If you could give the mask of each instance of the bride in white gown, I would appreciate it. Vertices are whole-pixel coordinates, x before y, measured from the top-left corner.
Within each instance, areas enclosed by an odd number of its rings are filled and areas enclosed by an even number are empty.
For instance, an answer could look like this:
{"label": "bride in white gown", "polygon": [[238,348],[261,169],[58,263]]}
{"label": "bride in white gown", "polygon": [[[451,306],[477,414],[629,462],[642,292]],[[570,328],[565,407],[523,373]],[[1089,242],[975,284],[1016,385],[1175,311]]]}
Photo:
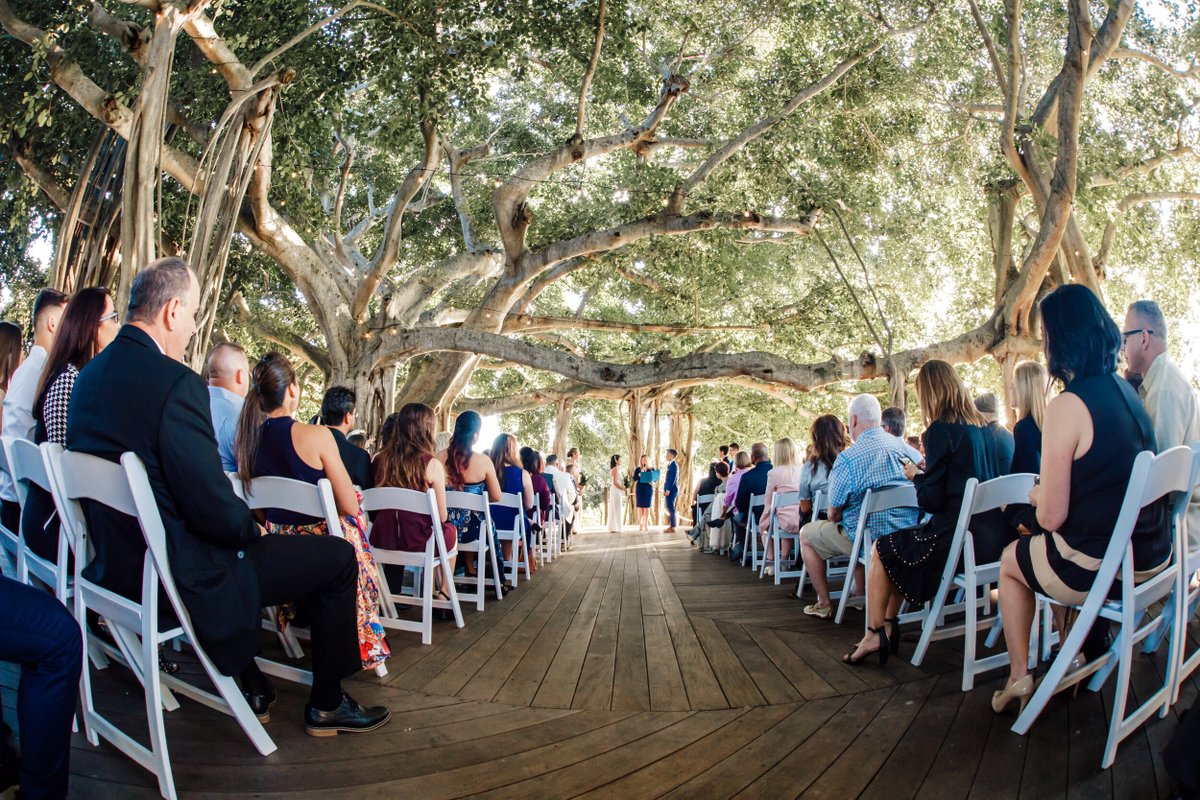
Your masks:
{"label": "bride in white gown", "polygon": [[612,455],[610,462],[611,469],[607,515],[608,525],[608,532],[621,532],[623,528],[623,497],[625,492],[620,473],[621,456],[617,455]]}

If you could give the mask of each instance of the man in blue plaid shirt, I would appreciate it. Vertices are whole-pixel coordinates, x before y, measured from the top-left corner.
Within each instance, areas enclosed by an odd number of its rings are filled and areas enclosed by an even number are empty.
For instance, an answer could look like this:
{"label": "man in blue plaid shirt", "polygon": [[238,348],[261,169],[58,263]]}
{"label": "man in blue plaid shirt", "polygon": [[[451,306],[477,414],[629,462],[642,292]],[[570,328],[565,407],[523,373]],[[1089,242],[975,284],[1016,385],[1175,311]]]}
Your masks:
{"label": "man in blue plaid shirt", "polygon": [[[860,510],[866,491],[908,484],[900,457],[908,458],[906,444],[881,427],[882,410],[878,401],[873,395],[861,394],[853,399],[849,408],[849,429],[854,443],[838,456],[830,473],[828,488],[829,500],[828,520],[818,520],[804,525],[800,534],[802,556],[817,596],[817,602],[804,608],[806,614],[828,619],[833,613],[826,573],[826,560],[851,553],[853,536],[858,526]],[[877,538],[917,523],[918,511],[914,508],[899,508],[873,514],[866,520],[864,531],[869,538],[863,543],[866,553]],[[865,584],[861,565],[856,565],[855,589],[860,597]]]}

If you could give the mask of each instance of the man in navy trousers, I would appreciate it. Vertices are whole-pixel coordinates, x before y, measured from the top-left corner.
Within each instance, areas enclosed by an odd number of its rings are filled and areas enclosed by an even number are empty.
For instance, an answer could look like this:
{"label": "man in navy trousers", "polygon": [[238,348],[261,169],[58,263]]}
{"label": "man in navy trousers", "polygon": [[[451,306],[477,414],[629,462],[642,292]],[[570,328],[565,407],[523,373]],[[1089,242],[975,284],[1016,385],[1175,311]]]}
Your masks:
{"label": "man in navy trousers", "polygon": [[676,461],[677,451],[669,448],[666,452],[667,465],[664,489],[665,503],[669,522],[666,532],[675,532],[677,518],[675,505],[679,490],[678,485],[678,465]]}

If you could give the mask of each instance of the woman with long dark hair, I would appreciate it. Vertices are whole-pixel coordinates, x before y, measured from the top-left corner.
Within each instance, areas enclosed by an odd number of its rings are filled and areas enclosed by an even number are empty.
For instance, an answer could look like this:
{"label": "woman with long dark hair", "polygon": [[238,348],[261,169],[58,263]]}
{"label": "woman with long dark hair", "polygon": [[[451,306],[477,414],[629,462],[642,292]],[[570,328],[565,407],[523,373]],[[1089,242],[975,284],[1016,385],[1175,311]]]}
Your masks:
{"label": "woman with long dark hair", "polygon": [[[1091,588],[1107,547],[1126,492],[1134,460],[1142,450],[1157,450],[1152,425],[1135,391],[1116,372],[1123,337],[1118,327],[1091,289],[1071,283],[1052,291],[1041,303],[1044,345],[1049,375],[1063,384],[1063,391],[1047,403],[1042,429],[1041,480],[1030,492],[1029,501],[1035,509],[1037,530],[1006,547],[1001,562],[999,596],[1011,673],[1004,689],[993,694],[993,709],[999,714],[1014,702],[1023,707],[1035,688],[1027,662],[1036,591],[1064,605],[1082,604]],[[1167,566],[1171,556],[1171,533],[1161,503],[1143,509],[1131,534],[1135,581],[1147,580]],[[1084,643],[1085,658],[1102,654],[1108,625],[1100,621]]]}
{"label": "woman with long dark hair", "polygon": [[[479,495],[486,495],[492,503],[500,499],[501,490],[493,462],[488,457],[474,451],[482,425],[480,415],[473,411],[464,411],[457,416],[450,441],[445,449],[437,453],[436,457],[445,467],[447,489]],[[456,527],[459,543],[473,543],[482,535],[492,536],[490,532],[483,534],[484,515],[480,512],[473,512],[460,509],[450,509],[448,519]],[[469,577],[476,577],[475,553],[463,552],[464,570]]]}
{"label": "woman with long dark hair", "polygon": [[[520,448],[519,453],[523,469],[529,476],[532,490],[537,501],[540,512],[539,518],[535,518],[532,512],[527,515],[527,545],[531,545],[535,525],[540,530],[547,522],[553,500],[553,493],[544,475],[545,464],[541,453],[527,446]],[[531,572],[537,570],[531,558]]]}
{"label": "woman with long dark hair", "polygon": [[[20,327],[10,321],[0,321],[0,401],[2,401],[7,393],[10,381],[14,372],[23,360],[23,335]],[[0,424],[2,424],[2,413],[0,413]]]}
{"label": "woman with long dark hair", "polygon": [[[534,507],[534,497],[531,477],[523,468],[520,461],[518,441],[511,434],[501,433],[496,437],[490,450],[494,470],[502,492],[519,495],[522,499],[521,503],[527,518]],[[493,522],[497,529],[510,530],[516,526],[516,510],[505,506],[492,505],[490,511]],[[512,559],[512,543],[506,540],[503,544],[503,556],[506,563]]]}
{"label": "woman with long dark hair", "polygon": [[[324,477],[331,483],[344,537],[354,545],[358,559],[357,621],[361,663],[364,669],[373,669],[391,655],[378,617],[379,595],[375,577],[376,566],[366,539],[366,525],[360,508],[358,495],[342,461],[333,434],[325,427],[300,423],[294,417],[299,403],[300,391],[293,368],[284,356],[276,352],[267,352],[252,369],[250,387],[239,418],[235,447],[239,476],[246,488],[256,477],[277,476],[316,484]],[[331,533],[325,520],[281,509],[265,509],[265,521],[268,532],[283,535],[326,535]],[[280,625],[289,624],[287,609],[281,612]]]}
{"label": "woman with long dark hair", "polygon": [[[105,288],[93,287],[80,290],[68,302],[59,324],[58,332],[42,372],[33,406],[33,415],[35,423],[34,440],[38,445],[46,441],[66,446],[67,413],[76,378],[84,367],[115,338],[120,326],[110,295]],[[59,524],[51,496],[36,486],[31,486],[22,516],[25,539],[32,552],[52,561],[57,553]]]}
{"label": "woman with long dark hair", "polygon": [[[408,403],[399,410],[394,433],[372,462],[372,476],[376,487],[394,487],[424,492],[432,487],[436,498],[438,516],[447,553],[455,549],[457,533],[455,526],[449,521],[446,506],[446,472],[442,463],[435,458],[435,415],[433,409],[422,403]],[[372,544],[377,547],[410,552],[424,552],[432,531],[428,516],[404,510],[387,510],[375,513],[371,531]],[[454,557],[450,555],[435,586],[435,599],[450,600],[444,589],[453,580]]]}

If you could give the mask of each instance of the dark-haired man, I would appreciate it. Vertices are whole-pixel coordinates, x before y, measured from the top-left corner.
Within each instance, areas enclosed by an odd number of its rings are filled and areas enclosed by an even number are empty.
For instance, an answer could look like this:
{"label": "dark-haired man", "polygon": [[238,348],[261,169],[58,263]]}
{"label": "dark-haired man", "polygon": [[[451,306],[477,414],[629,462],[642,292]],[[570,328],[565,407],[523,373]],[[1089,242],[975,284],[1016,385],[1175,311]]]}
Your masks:
{"label": "dark-haired man", "polygon": [[353,483],[361,489],[373,488],[374,484],[371,477],[371,459],[367,451],[350,443],[348,436],[355,426],[356,395],[350,388],[335,386],[327,390],[323,398],[320,415],[321,423],[332,430],[343,463]]}
{"label": "dark-haired man", "polygon": [[[50,350],[56,337],[60,319],[69,298],[65,293],[51,288],[41,289],[33,304],[33,345],[25,359],[12,374],[7,391],[3,399],[3,418],[0,436],[33,440],[35,424],[32,411],[40,378]],[[14,533],[18,530],[21,512],[14,484],[6,470],[0,470],[0,499],[3,503],[0,524]]]}
{"label": "dark-haired man", "polygon": [[677,450],[669,447],[666,452],[667,467],[664,483],[664,501],[668,516],[668,526],[664,532],[675,532],[676,528],[677,516],[675,505],[679,493],[678,480]]}
{"label": "dark-haired man", "polygon": [[[182,259],[171,257],[153,262],[134,278],[125,325],[113,341],[79,373],[68,411],[67,449],[118,461],[125,452],[133,451],[145,465],[165,528],[167,552],[175,583],[201,645],[222,674],[239,675],[250,706],[265,723],[276,694],[253,661],[261,646],[261,607],[294,601],[309,613],[312,646],[312,690],[304,713],[306,730],[313,737],[372,730],[386,723],[391,714],[383,707],[363,708],[341,689],[341,680],[361,670],[356,623],[357,562],[354,547],[341,537],[263,535],[247,506],[238,499],[222,469],[213,432],[206,386],[199,376],[180,362],[194,331],[200,284]],[[140,598],[146,545],[136,520],[94,503],[84,508],[96,556],[83,572],[89,579],[125,597]]]}

